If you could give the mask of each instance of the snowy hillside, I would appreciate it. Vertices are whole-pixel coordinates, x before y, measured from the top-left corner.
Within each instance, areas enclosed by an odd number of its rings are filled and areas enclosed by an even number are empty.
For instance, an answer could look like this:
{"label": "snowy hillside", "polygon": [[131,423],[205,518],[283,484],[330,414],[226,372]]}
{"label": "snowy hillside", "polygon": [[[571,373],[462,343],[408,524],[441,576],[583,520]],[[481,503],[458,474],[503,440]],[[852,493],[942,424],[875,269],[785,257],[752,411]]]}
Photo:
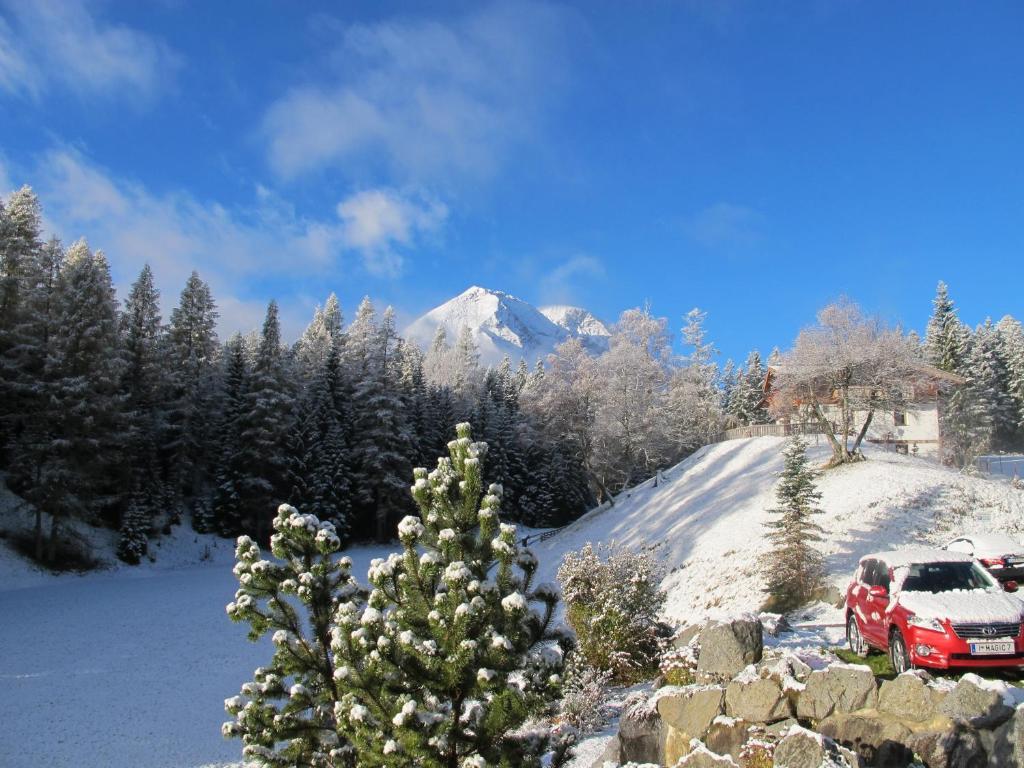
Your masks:
{"label": "snowy hillside", "polygon": [[[670,571],[663,584],[669,595],[666,613],[675,620],[692,621],[708,615],[756,609],[764,602],[757,559],[766,547],[763,525],[774,502],[774,485],[782,466],[782,438],[758,438],[730,441],[707,447],[665,473],[656,488],[653,479],[619,496],[614,507],[598,508],[549,540],[535,545],[544,579],[553,580],[562,554],[588,542],[615,541],[630,547],[658,546]],[[868,461],[826,472],[819,479],[824,514],[818,519],[826,532],[825,553],[830,580],[844,588],[856,561],[866,553],[905,544],[942,543],[958,531],[987,527],[1019,533],[1024,523],[1024,492],[1013,490],[1006,482],[965,476],[923,459],[873,451]],[[810,448],[815,457],[824,460],[828,451],[824,445]]]}
{"label": "snowy hillside", "polygon": [[402,335],[425,349],[431,344],[439,327],[444,327],[449,343],[454,343],[465,326],[469,328],[479,349],[481,364],[494,366],[507,354],[515,362],[521,358],[530,363],[550,353],[559,344],[573,336],[581,336],[591,351],[599,352],[607,347],[607,329],[587,311],[578,308],[562,307],[556,315],[564,324],[552,319],[525,301],[506,293],[473,286],[458,296],[431,310],[408,326]]}

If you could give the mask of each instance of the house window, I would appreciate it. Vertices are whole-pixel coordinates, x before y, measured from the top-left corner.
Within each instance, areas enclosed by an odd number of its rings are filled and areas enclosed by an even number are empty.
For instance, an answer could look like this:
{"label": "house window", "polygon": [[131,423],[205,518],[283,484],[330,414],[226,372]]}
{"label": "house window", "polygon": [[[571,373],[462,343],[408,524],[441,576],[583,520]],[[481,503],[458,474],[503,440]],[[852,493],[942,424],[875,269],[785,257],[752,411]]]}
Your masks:
{"label": "house window", "polygon": [[902,410],[895,410],[893,414],[894,426],[906,426],[906,412]]}

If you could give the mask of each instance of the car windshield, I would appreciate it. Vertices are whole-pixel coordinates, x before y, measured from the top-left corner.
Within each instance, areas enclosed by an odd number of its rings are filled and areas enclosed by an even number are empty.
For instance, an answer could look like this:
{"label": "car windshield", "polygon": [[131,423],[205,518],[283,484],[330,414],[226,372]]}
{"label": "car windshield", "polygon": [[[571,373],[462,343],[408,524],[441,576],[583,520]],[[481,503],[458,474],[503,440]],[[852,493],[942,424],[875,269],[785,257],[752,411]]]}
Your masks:
{"label": "car windshield", "polygon": [[972,562],[948,562],[913,564],[908,567],[908,573],[902,584],[903,591],[936,593],[957,590],[987,589],[995,586],[993,579],[981,568]]}

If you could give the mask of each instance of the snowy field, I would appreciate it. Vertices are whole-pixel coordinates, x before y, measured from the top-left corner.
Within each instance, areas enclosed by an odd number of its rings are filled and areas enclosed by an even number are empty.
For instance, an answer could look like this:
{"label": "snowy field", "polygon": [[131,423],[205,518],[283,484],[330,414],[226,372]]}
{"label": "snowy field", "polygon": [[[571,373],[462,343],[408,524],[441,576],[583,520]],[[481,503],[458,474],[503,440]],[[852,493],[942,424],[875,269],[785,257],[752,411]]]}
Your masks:
{"label": "snowy field", "polygon": [[[65,575],[56,577],[28,572],[21,560],[22,578],[14,578],[18,560],[0,542],[0,564],[6,577],[0,584],[0,764],[5,768],[189,768],[238,762],[242,743],[222,738],[223,699],[236,695],[255,667],[270,660],[270,643],[251,644],[246,638],[244,626],[230,623],[223,608],[232,598],[237,584],[231,572],[230,542],[220,541],[222,550],[214,562],[175,568],[125,568],[83,576]],[[385,551],[375,546],[353,549],[354,572],[364,577],[370,560]],[[179,556],[196,537],[176,545]]]}
{"label": "snowy field", "polygon": [[[0,764],[6,768],[71,767],[191,768],[237,762],[241,744],[221,738],[222,705],[270,654],[269,645],[248,643],[243,626],[230,624],[223,609],[235,590],[230,541],[194,535],[184,525],[159,543],[157,562],[79,576],[43,574],[0,543]],[[563,553],[587,543],[614,540],[629,546],[658,545],[668,567],[669,617],[688,622],[710,614],[756,609],[763,599],[756,558],[764,549],[761,530],[781,465],[781,439],[759,438],[710,446],[653,481],[621,495],[614,507],[596,510],[533,549],[541,560],[541,579],[552,580]],[[956,531],[985,527],[1020,534],[1024,519],[1024,492],[1013,490],[1006,481],[966,477],[921,459],[874,452],[870,461],[829,472],[820,480],[828,567],[834,583],[843,585],[857,559],[864,553],[897,545],[943,541]],[[364,581],[369,561],[393,547],[360,547],[350,550],[356,576]],[[835,620],[834,609],[820,605],[806,620],[827,623]],[[792,636],[787,642],[818,647],[825,638]],[[10,495],[0,491],[0,515],[10,515]],[[825,448],[818,447],[814,456],[824,460]],[[586,750],[599,749],[596,739]]]}

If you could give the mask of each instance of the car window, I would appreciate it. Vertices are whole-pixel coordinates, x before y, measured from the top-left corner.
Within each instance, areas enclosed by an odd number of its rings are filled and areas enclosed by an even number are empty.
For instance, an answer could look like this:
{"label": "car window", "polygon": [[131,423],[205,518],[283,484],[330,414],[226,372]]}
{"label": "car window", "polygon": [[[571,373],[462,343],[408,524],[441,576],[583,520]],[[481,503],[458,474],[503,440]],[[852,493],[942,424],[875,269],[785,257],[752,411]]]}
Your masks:
{"label": "car window", "polygon": [[875,584],[883,587],[888,591],[890,588],[890,580],[889,569],[886,563],[880,561],[876,561],[876,571]]}
{"label": "car window", "polygon": [[915,564],[909,566],[907,576],[903,583],[903,591],[936,593],[957,590],[987,589],[996,585],[991,577],[981,568],[973,562],[966,561],[962,562],[950,562]]}
{"label": "car window", "polygon": [[874,570],[875,560],[864,560],[861,565],[859,578],[862,583],[870,587],[874,584],[873,580],[874,576]]}

